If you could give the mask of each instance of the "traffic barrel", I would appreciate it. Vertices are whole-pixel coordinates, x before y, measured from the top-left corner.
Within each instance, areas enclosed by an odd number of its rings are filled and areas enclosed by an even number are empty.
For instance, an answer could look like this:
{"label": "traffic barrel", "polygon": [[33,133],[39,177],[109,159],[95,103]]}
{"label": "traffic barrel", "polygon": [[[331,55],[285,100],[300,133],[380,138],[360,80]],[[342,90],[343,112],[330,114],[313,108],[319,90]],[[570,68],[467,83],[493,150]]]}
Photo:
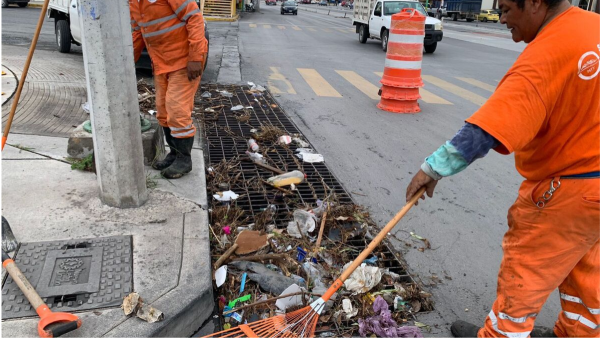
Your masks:
{"label": "traffic barrel", "polygon": [[391,27],[390,27],[384,73],[381,80],[382,86],[380,92],[381,100],[377,107],[383,110],[398,113],[419,113],[420,109],[417,101],[420,97],[419,88],[424,86],[421,76],[421,68],[423,53],[423,44],[425,32],[425,16],[421,14],[415,9],[408,8],[392,16]]}
{"label": "traffic barrel", "polygon": [[426,17],[414,9],[410,8],[393,15],[392,18],[388,41],[388,47],[386,56],[384,72],[381,83],[388,86],[409,88],[422,87],[423,83],[421,77],[421,68],[423,52],[423,44],[425,33],[425,23]]}

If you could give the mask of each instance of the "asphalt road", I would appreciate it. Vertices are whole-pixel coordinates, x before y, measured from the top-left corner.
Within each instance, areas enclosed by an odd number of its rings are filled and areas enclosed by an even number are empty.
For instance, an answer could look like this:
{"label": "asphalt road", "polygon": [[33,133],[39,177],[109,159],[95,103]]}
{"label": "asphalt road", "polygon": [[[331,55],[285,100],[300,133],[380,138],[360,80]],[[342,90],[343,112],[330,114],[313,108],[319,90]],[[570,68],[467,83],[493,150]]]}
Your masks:
{"label": "asphalt road", "polygon": [[[422,112],[414,115],[388,113],[377,109],[377,91],[385,57],[377,40],[361,44],[344,10],[332,15],[302,11],[296,16],[279,14],[280,6],[267,6],[263,3],[259,11],[244,14],[239,22],[239,47],[243,80],[266,85],[318,151],[325,156],[326,162],[357,203],[368,207],[377,222],[382,226],[405,204],[405,188],[413,174],[417,172],[424,158],[453,136],[463,123],[488,97],[525,45],[513,43],[506,31],[478,30],[474,22],[459,28],[452,24],[447,25],[436,53],[423,55],[423,73],[426,84],[420,102]],[[449,323],[458,318],[481,324],[490,309],[495,296],[497,272],[502,255],[501,242],[505,231],[507,210],[516,197],[521,178],[514,168],[513,157],[491,153],[457,176],[444,179],[439,183],[434,197],[419,204],[399,224],[391,240],[404,255],[412,274],[421,280],[434,295],[436,311],[419,316],[419,320],[434,326],[433,335],[449,336]],[[41,10],[32,8],[10,8],[2,10],[2,44],[22,46],[25,54]],[[218,53],[236,25],[216,25],[211,32],[211,51],[207,79],[216,78],[220,61]],[[537,324],[552,326],[559,309],[557,296],[553,295],[538,318]],[[53,21],[44,25],[38,44],[39,49],[55,50]],[[411,238],[410,230],[428,239],[433,249],[422,252],[416,250],[423,244]],[[74,53],[81,53],[80,47],[74,47]],[[300,7],[312,9],[317,5],[308,5]]]}
{"label": "asphalt road", "polygon": [[[240,21],[239,37],[243,80],[266,83],[303,132],[325,158],[328,165],[358,203],[367,206],[378,223],[383,226],[405,204],[405,189],[413,174],[417,172],[424,158],[453,136],[463,123],[489,96],[524,47],[513,43],[509,35],[446,29],[445,37],[434,54],[426,54],[423,59],[423,71],[426,81],[425,89],[435,96],[420,101],[422,112],[414,115],[394,114],[377,109],[377,91],[385,57],[377,40],[371,40],[361,45],[349,19],[337,14],[320,14],[301,10],[297,16],[279,14],[280,6],[262,6],[259,12],[245,14]],[[449,323],[459,318],[482,324],[495,298],[497,272],[502,255],[501,242],[505,231],[507,210],[516,198],[521,178],[514,168],[513,157],[490,153],[487,157],[476,162],[463,173],[440,181],[434,198],[421,203],[400,222],[395,233],[400,241],[393,240],[397,249],[403,252],[413,274],[420,277],[436,298],[436,312],[418,317],[421,321],[440,327],[432,333],[441,336],[449,336]],[[555,294],[538,317],[538,324],[552,326],[559,311],[558,299]],[[418,251],[421,243],[410,238],[410,230],[431,241],[432,250]],[[312,10],[317,5],[307,5],[300,8]]]}

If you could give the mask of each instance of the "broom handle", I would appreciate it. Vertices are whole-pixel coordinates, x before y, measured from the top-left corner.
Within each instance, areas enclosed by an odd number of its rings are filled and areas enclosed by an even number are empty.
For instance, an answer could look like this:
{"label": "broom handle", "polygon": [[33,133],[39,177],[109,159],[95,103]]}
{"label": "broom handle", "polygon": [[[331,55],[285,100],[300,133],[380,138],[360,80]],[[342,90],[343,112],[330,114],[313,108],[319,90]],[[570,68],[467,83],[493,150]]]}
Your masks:
{"label": "broom handle", "polygon": [[11,126],[15,113],[28,72],[29,68],[37,43],[44,20],[47,11],[49,0],[45,0],[39,17],[36,29],[30,47],[29,51],[21,77],[14,97],[9,115],[5,125],[4,132],[2,137],[1,146],[1,150],[3,150],[6,143],[7,139]]}
{"label": "broom handle", "polygon": [[325,301],[329,300],[332,295],[342,286],[344,281],[350,276],[383,240],[388,233],[393,229],[400,220],[425,192],[426,188],[422,187],[400,211],[387,224],[380,232],[359,255],[347,269],[343,271],[341,275],[331,286],[321,298]]}

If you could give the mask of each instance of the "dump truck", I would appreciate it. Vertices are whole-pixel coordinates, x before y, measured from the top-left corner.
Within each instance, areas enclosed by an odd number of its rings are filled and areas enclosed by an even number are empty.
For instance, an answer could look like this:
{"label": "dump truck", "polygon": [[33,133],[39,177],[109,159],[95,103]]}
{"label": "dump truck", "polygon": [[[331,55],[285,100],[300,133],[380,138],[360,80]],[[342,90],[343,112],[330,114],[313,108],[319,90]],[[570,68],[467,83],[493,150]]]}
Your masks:
{"label": "dump truck", "polygon": [[356,28],[360,43],[366,43],[369,38],[380,40],[383,51],[387,51],[389,35],[389,31],[391,24],[391,16],[406,8],[416,9],[422,15],[427,16],[425,26],[424,48],[426,53],[432,53],[436,50],[438,42],[442,41],[443,35],[442,26],[442,22],[435,18],[429,16],[420,2],[415,0],[355,0],[354,5],[352,23]]}

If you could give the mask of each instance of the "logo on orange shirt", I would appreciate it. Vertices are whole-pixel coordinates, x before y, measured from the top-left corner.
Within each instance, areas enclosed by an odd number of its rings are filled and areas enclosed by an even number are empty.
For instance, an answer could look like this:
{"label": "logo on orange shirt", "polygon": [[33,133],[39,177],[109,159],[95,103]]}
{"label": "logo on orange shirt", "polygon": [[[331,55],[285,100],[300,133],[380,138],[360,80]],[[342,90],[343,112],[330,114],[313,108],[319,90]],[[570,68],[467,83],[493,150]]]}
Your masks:
{"label": "logo on orange shirt", "polygon": [[584,80],[591,80],[599,74],[600,70],[600,57],[596,52],[590,51],[583,54],[579,60],[578,65],[579,70],[578,73],[579,77]]}

